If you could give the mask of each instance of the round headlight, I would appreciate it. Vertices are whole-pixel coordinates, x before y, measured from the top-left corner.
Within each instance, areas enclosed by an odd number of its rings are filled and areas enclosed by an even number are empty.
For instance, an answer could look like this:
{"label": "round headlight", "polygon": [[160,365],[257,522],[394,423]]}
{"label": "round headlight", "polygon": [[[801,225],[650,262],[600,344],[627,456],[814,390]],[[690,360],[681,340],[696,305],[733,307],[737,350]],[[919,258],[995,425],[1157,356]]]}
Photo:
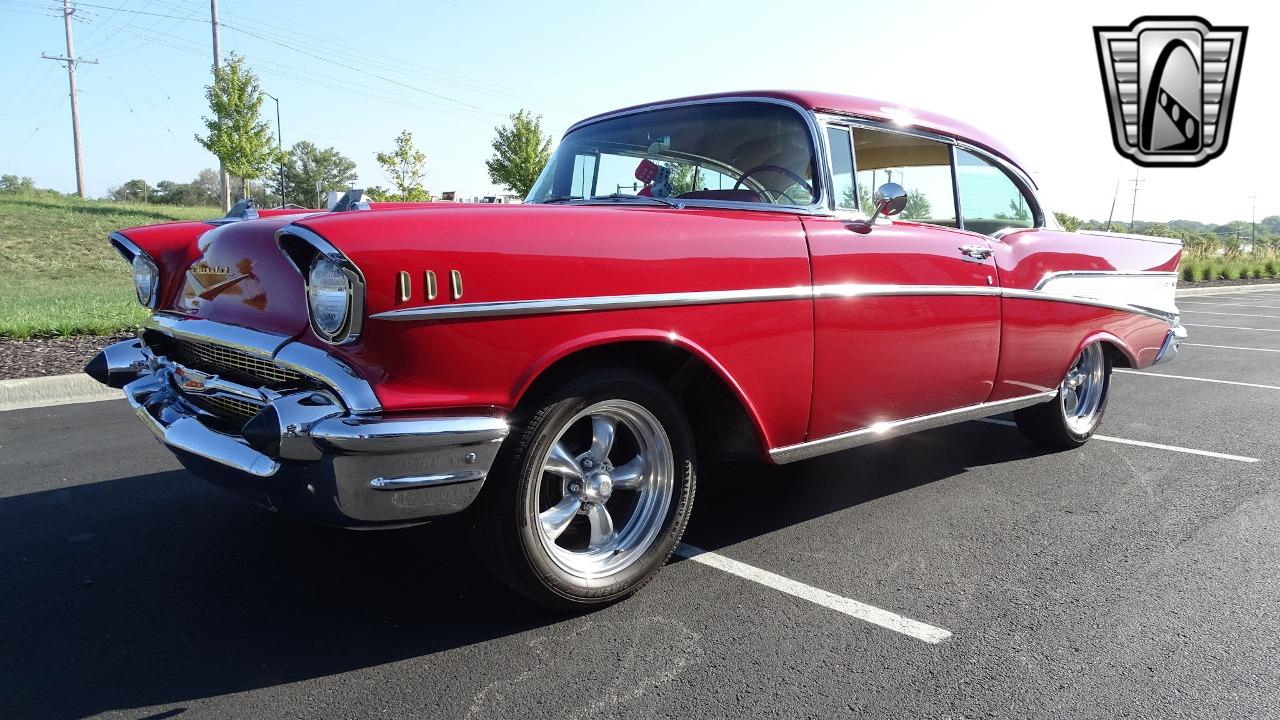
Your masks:
{"label": "round headlight", "polygon": [[312,320],[316,329],[331,338],[341,331],[347,319],[351,302],[351,284],[344,270],[335,262],[324,256],[318,256],[312,265],[309,273],[308,296]]}
{"label": "round headlight", "polygon": [[132,259],[132,272],[138,301],[145,306],[150,307],[154,305],[155,297],[158,284],[158,271],[156,265],[144,255],[139,253]]}

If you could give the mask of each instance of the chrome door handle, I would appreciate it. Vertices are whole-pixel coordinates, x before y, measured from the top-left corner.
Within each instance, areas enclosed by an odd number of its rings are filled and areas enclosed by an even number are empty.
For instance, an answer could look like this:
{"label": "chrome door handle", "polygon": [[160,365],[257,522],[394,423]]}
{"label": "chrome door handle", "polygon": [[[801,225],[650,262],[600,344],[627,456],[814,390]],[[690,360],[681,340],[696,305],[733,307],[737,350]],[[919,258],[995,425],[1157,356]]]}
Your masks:
{"label": "chrome door handle", "polygon": [[980,260],[985,259],[991,256],[992,252],[990,248],[983,246],[970,244],[961,246],[958,248],[962,254],[972,258]]}

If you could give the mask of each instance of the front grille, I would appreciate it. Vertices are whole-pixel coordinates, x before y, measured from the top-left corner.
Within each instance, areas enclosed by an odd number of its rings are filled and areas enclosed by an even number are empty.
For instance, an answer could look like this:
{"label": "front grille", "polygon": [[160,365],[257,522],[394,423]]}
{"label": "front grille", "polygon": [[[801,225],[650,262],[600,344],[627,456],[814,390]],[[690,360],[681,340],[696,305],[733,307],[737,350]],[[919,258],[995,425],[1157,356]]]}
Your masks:
{"label": "front grille", "polygon": [[295,384],[302,380],[302,375],[272,362],[239,350],[215,344],[197,342],[174,337],[172,341],[172,358],[188,367],[216,374],[242,383],[273,388]]}
{"label": "front grille", "polygon": [[253,417],[262,409],[260,405],[247,401],[229,397],[202,396],[193,394],[183,394],[187,399],[199,407],[224,419],[243,422]]}

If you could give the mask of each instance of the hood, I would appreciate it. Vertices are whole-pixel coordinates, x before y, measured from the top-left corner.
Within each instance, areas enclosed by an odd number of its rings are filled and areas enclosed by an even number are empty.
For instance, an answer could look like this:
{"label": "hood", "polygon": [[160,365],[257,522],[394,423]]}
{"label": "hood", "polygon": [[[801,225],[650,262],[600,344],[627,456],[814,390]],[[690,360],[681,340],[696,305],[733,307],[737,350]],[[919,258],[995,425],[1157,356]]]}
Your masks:
{"label": "hood", "polygon": [[302,215],[290,215],[221,225],[205,233],[197,243],[198,256],[177,279],[178,287],[171,306],[174,311],[190,316],[292,336],[296,336],[308,328],[304,278],[277,246],[275,231]]}

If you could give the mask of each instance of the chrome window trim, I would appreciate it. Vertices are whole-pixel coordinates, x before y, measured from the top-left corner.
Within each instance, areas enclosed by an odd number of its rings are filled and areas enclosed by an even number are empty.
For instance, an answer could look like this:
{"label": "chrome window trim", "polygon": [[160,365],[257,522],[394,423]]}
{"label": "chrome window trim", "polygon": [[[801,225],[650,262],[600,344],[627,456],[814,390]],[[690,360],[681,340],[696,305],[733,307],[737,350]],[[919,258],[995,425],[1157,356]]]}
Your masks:
{"label": "chrome window trim", "polygon": [[192,341],[226,346],[278,364],[307,376],[336,391],[345,406],[353,413],[364,414],[381,411],[381,406],[371,386],[348,365],[323,350],[291,340],[286,336],[254,330],[204,319],[187,319],[163,313],[152,314],[143,324],[166,335]]}
{"label": "chrome window trim", "polygon": [[[858,127],[910,136],[950,145],[954,200],[957,216],[957,229],[962,229],[962,213],[959,200],[959,182],[954,155],[956,149],[965,150],[991,163],[1008,175],[1031,202],[1036,223],[1033,227],[1020,230],[1046,228],[1046,213],[1038,195],[1038,186],[1022,169],[999,155],[961,139],[887,121],[861,116],[819,113],[820,119],[826,123],[854,128]],[[857,171],[857,151],[855,146],[854,151],[855,179]]]}
{"label": "chrome window trim", "polygon": [[826,166],[826,146],[814,112],[790,100],[762,96],[742,95],[658,103],[609,113],[579,121],[571,126],[562,136],[561,141],[576,130],[613,119],[657,111],[713,104],[729,104],[751,102],[776,105],[792,109],[800,115],[808,128],[814,154],[815,190],[820,190],[819,197],[812,203],[805,205],[779,205],[767,203],[752,203],[732,201],[716,201],[696,199],[680,199],[685,207],[703,207],[813,215],[829,214],[828,202],[830,181]]}
{"label": "chrome window trim", "polygon": [[979,418],[1051,401],[1057,394],[1057,389],[999,401],[981,403],[921,416],[879,423],[863,428],[796,444],[769,449],[770,460],[777,464],[785,464],[833,452],[849,449],[892,437],[944,426],[967,420]]}
{"label": "chrome window trim", "polygon": [[[276,244],[303,278],[304,292],[307,299],[308,322],[314,334],[323,341],[332,345],[350,344],[358,339],[362,330],[365,312],[366,283],[362,271],[338,249],[318,234],[300,225],[289,223],[275,232]],[[325,332],[315,324],[311,309],[309,280],[310,266],[305,269],[299,266],[292,254],[287,251],[281,243],[284,236],[295,237],[312,246],[316,251],[339,266],[347,277],[349,283],[348,298],[348,315],[338,333],[330,334]]]}

